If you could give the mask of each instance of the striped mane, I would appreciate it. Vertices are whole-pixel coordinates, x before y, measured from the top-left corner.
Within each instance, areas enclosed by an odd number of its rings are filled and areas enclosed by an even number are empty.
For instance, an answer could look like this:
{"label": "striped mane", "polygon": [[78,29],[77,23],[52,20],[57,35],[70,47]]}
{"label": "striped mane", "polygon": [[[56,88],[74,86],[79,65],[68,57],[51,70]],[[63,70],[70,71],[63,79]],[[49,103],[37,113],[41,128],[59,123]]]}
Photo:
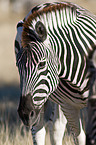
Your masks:
{"label": "striped mane", "polygon": [[[46,14],[52,12],[52,11],[55,12],[58,10],[58,11],[64,8],[69,7],[70,9],[70,7],[74,9],[76,9],[76,6],[70,3],[64,3],[66,2],[62,3],[48,3],[47,5],[47,3],[44,5],[38,8],[37,7],[33,8],[32,14],[30,14],[26,21],[25,21],[23,25],[22,40],[22,46],[25,47],[32,41],[32,37],[30,35],[31,31],[33,33],[30,29],[31,26],[32,28],[32,24],[31,24],[33,20],[37,19],[36,18],[41,16],[45,13]],[[36,37],[35,33],[34,32],[35,37]],[[34,29],[32,30],[34,31]]]}

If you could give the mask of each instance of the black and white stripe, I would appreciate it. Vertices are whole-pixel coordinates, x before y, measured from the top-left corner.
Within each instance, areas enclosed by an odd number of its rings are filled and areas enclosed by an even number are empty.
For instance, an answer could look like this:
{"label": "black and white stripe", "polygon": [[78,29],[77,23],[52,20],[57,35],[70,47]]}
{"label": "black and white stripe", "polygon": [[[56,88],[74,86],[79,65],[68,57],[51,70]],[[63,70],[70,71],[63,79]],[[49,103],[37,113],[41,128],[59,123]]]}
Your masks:
{"label": "black and white stripe", "polygon": [[[17,58],[17,65],[19,70],[21,82],[20,81],[21,87],[22,98],[29,94],[31,95],[33,104],[35,109],[39,109],[40,110],[49,97],[51,100],[56,102],[61,105],[61,107],[65,115],[72,130],[78,137],[80,133],[79,123],[80,119],[79,118],[80,109],[86,106],[87,98],[88,100],[89,86],[89,82],[90,78],[86,76],[89,68],[88,61],[89,63],[89,54],[94,50],[94,46],[96,46],[96,17],[86,10],[72,3],[63,2],[59,3],[44,4],[36,7],[25,17],[22,28],[22,21],[17,25],[21,32],[17,34],[16,42],[16,46],[15,50]],[[17,49],[18,43],[17,37],[20,37],[22,42],[21,47],[23,47],[21,52],[18,47]]]}

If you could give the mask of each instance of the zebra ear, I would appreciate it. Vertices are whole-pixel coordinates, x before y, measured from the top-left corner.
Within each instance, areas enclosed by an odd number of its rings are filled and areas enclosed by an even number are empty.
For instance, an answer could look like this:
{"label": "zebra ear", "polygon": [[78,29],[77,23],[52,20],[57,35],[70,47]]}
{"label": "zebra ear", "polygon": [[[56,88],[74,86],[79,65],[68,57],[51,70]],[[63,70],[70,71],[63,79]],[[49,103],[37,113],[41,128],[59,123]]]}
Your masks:
{"label": "zebra ear", "polygon": [[39,21],[38,21],[35,26],[35,29],[37,34],[39,38],[42,42],[46,40],[47,36],[47,31],[43,23]]}

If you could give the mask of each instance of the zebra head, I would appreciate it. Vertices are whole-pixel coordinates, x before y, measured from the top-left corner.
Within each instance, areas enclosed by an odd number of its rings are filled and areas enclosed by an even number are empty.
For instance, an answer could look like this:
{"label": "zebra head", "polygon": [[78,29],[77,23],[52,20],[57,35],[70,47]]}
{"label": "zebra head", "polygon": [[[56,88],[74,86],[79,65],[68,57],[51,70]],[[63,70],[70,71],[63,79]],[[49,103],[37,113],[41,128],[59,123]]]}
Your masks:
{"label": "zebra head", "polygon": [[18,53],[17,56],[17,64],[19,72],[20,78],[20,85],[21,93],[20,102],[18,110],[19,115],[25,125],[29,126],[37,123],[40,118],[40,113],[42,109],[42,107],[47,100],[49,96],[57,87],[59,81],[58,76],[58,66],[56,57],[54,57],[54,53],[53,53],[51,48],[50,48],[46,45],[44,43],[47,39],[47,31],[43,23],[39,21],[35,24],[35,28],[34,29],[30,28],[29,24],[26,22],[25,22],[22,34],[22,47]]}

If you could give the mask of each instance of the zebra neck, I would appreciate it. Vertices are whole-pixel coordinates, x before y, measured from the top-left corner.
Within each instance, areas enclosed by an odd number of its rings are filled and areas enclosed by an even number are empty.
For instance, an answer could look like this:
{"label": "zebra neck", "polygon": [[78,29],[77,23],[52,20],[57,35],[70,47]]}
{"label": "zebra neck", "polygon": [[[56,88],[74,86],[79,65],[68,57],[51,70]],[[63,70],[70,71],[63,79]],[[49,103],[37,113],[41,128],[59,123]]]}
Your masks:
{"label": "zebra neck", "polygon": [[[87,93],[88,87],[87,90],[85,90],[81,91],[80,88],[75,85],[71,84],[72,83],[65,81],[67,80],[61,79],[60,78],[59,84],[57,88],[50,96],[50,98],[53,102],[60,103],[63,108],[65,104],[66,106],[66,103],[71,104],[71,105],[76,107],[77,106],[81,108],[84,108],[82,107],[86,106],[87,96],[88,98],[88,91]],[[86,92],[86,96],[83,95],[84,92]]]}
{"label": "zebra neck", "polygon": [[[42,16],[41,19],[44,24],[45,24],[47,32],[48,32],[48,34],[47,38],[44,42],[44,44],[50,48],[51,53],[56,60],[55,59],[57,66],[58,64],[58,76],[61,72],[62,74],[62,69],[64,72],[65,67],[64,60],[66,57],[64,59],[64,53],[66,53],[66,47],[70,46],[69,45],[69,44],[67,45],[64,39],[68,34],[69,36],[69,31],[67,27],[67,26],[75,21],[77,16],[76,12],[76,8],[68,6],[67,6],[65,7],[64,7],[58,10],[58,8],[56,11],[52,11],[45,14],[45,12]],[[70,58],[69,62],[71,60]],[[66,64],[66,61],[65,62]]]}

